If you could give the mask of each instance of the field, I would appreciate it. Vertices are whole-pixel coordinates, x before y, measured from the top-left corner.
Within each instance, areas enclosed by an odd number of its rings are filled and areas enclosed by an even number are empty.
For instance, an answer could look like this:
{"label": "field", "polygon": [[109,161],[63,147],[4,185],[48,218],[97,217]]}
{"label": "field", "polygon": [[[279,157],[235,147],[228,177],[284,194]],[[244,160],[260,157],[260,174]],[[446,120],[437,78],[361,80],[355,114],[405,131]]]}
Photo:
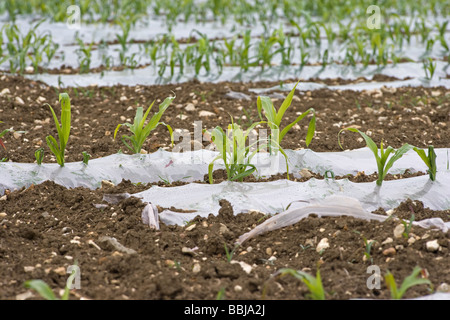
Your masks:
{"label": "field", "polygon": [[0,6],[0,300],[59,298],[103,300],[247,300],[450,299],[450,173],[449,169],[450,65],[450,5],[445,1],[386,1],[376,7],[366,1],[347,1],[345,6],[334,1],[242,1],[238,0],[40,1],[3,1]]}

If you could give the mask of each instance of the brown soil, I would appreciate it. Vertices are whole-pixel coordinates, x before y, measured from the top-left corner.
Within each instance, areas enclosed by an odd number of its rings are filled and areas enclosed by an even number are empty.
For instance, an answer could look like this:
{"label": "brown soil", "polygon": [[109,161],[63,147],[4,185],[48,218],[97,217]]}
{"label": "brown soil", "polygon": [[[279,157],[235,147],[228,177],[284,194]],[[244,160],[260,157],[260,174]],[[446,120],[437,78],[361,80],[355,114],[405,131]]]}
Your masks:
{"label": "brown soil", "polygon": [[[67,279],[66,268],[76,262],[81,269],[81,290],[72,290],[71,299],[216,299],[221,291],[224,298],[253,300],[266,299],[304,299],[308,289],[298,280],[289,276],[275,276],[281,268],[292,268],[315,274],[318,264],[327,299],[371,298],[376,299],[389,299],[390,295],[383,280],[380,289],[367,289],[367,269],[371,264],[379,266],[383,276],[389,270],[398,282],[410,274],[415,266],[423,267],[435,290],[450,282],[450,273],[448,269],[450,233],[413,227],[408,237],[394,238],[393,231],[399,222],[391,218],[383,223],[372,221],[368,222],[348,217],[330,218],[318,218],[313,215],[292,226],[268,233],[252,239],[235,249],[230,263],[225,252],[225,244],[231,253],[237,238],[264,220],[263,213],[235,214],[227,201],[221,201],[222,208],[218,215],[195,219],[185,226],[161,226],[161,230],[153,230],[142,223],[140,218],[143,205],[137,198],[129,198],[117,204],[98,209],[93,205],[103,203],[102,194],[138,191],[139,187],[126,182],[114,188],[91,190],[80,188],[68,190],[50,181],[40,185],[9,193],[6,200],[0,201],[0,211],[5,213],[0,224],[0,299],[14,299],[28,290],[23,287],[24,280],[43,279],[56,292],[63,288]],[[426,284],[410,288],[403,297],[412,298],[428,294],[432,291]],[[100,240],[104,236],[114,237],[122,245],[137,252],[125,253]],[[410,202],[405,202],[395,211],[398,216],[410,216]],[[426,210],[418,202],[414,206],[417,221],[428,216]],[[436,253],[426,250],[426,242],[436,239],[441,247]],[[365,258],[364,238],[375,241],[370,252],[370,259]],[[330,247],[320,252],[316,251],[317,243],[324,238],[328,238]],[[247,274],[238,262],[243,262],[252,267]],[[36,293],[28,298],[40,298]]]}
{"label": "brown soil", "polygon": [[[219,215],[193,219],[185,226],[170,226],[162,224],[160,230],[152,230],[140,220],[144,204],[134,196],[113,205],[103,201],[103,194],[139,192],[152,186],[124,181],[117,186],[91,190],[83,188],[67,189],[49,181],[28,188],[9,192],[0,198],[0,299],[39,299],[38,294],[23,287],[25,280],[42,279],[57,293],[65,286],[68,276],[67,267],[77,263],[81,272],[81,288],[71,292],[71,299],[127,299],[202,300],[219,298],[241,300],[280,300],[305,299],[308,291],[302,282],[288,275],[282,277],[276,273],[283,268],[302,270],[314,275],[319,267],[327,299],[350,299],[354,298],[389,299],[390,293],[383,278],[378,289],[369,289],[367,267],[377,265],[383,277],[388,270],[393,273],[398,285],[418,266],[425,268],[420,277],[427,277],[433,286],[417,285],[407,291],[403,298],[412,298],[447,290],[450,282],[449,257],[450,233],[413,226],[407,237],[394,237],[394,228],[402,224],[397,218],[409,220],[414,212],[415,221],[435,216],[450,222],[450,210],[436,212],[424,207],[420,201],[407,200],[393,211],[393,217],[382,223],[346,217],[320,218],[312,215],[292,226],[273,231],[250,240],[234,249],[236,239],[266,219],[268,215],[258,212],[242,214],[233,210],[229,203],[222,199]],[[255,97],[248,88],[275,86],[279,83],[231,83],[209,84],[191,82],[175,85],[102,88],[92,87],[67,90],[72,100],[73,123],[66,161],[82,161],[81,151],[88,151],[94,159],[115,153],[120,149],[127,152],[118,138],[115,142],[112,136],[117,124],[132,120],[137,106],[148,106],[154,98],[159,102],[174,92],[177,97],[162,119],[174,128],[193,130],[193,121],[202,119],[205,129],[228,125],[230,114],[244,125],[248,120],[241,118],[240,106],[247,109],[251,118],[257,120]],[[313,106],[317,112],[317,133],[310,147],[313,151],[340,151],[336,135],[342,127],[357,126],[363,131],[371,131],[373,140],[398,147],[407,142],[420,147],[449,147],[449,91],[443,88],[403,88],[372,93],[322,90],[299,93],[286,115],[288,121]],[[0,149],[0,159],[6,157],[15,162],[34,162],[34,151],[41,146],[46,148],[45,162],[55,162],[45,144],[45,136],[56,133],[49,109],[44,103],[51,103],[59,117],[58,91],[39,83],[5,75],[0,80],[0,92],[7,88],[0,97],[1,130],[12,127],[25,133],[9,133],[2,138],[7,150]],[[282,145],[286,149],[306,148],[304,138],[308,122],[303,120],[299,128],[286,135]],[[160,125],[145,147],[148,153],[170,145],[167,130]],[[342,135],[344,148],[353,149],[365,146],[357,134],[346,133]],[[225,96],[230,90],[245,93],[251,97],[251,101],[231,99]],[[375,174],[361,173],[353,177],[334,177],[355,179],[354,181],[373,181]],[[328,238],[329,248],[317,252],[316,247],[323,238]],[[364,239],[374,240],[369,256],[365,255]],[[113,237],[126,248],[116,247],[102,237]],[[216,116],[200,118],[197,113],[201,110],[213,112]],[[433,252],[426,246],[436,239],[440,248]],[[196,107],[193,113],[184,109],[190,102]],[[233,253],[230,263],[227,258],[225,246]],[[215,179],[223,179],[223,171],[217,170]],[[393,179],[411,177],[409,172],[405,176],[389,177]],[[243,271],[247,264],[251,269],[250,273]],[[274,104],[278,107],[283,100],[277,99]],[[182,121],[177,116],[181,114],[188,117]],[[381,207],[376,213],[386,214]]]}
{"label": "brown soil", "polygon": [[[154,99],[158,103],[175,93],[177,97],[161,119],[175,129],[187,129],[192,135],[195,121],[201,120],[203,128],[209,130],[218,125],[226,128],[232,114],[235,121],[245,127],[250,121],[259,121],[256,106],[256,96],[248,88],[269,87],[279,84],[274,82],[244,83],[201,83],[195,81],[181,84],[130,87],[126,86],[73,88],[65,89],[71,97],[72,108],[72,129],[66,152],[66,162],[82,161],[82,151],[87,151],[94,159],[115,153],[120,150],[129,153],[119,138],[113,139],[114,130],[119,123],[132,122],[137,106],[148,107]],[[406,143],[425,148],[432,143],[436,148],[448,147],[450,103],[450,92],[444,88],[418,88],[387,89],[375,92],[333,91],[326,89],[298,93],[285,115],[284,125],[295,119],[298,113],[314,108],[317,113],[316,134],[309,148],[316,152],[340,151],[337,136],[340,129],[353,126],[369,134],[378,145],[383,138],[384,144],[397,148]],[[58,89],[18,77],[3,75],[0,82],[0,92],[8,88],[9,92],[0,95],[1,130],[12,127],[17,131],[27,131],[22,134],[6,134],[2,139],[7,149],[0,148],[0,159],[5,158],[15,162],[35,162],[34,153],[38,147],[45,147],[44,162],[56,162],[46,144],[45,137],[50,134],[56,136],[55,125],[46,102],[52,105],[59,118]],[[309,119],[304,119],[283,138],[282,147],[288,149],[306,148],[305,139]],[[159,126],[144,145],[145,151],[152,152],[162,147],[170,150],[169,134],[165,126]],[[360,148],[366,146],[357,133],[343,132],[340,137],[344,149]],[[241,92],[250,96],[252,100],[234,99],[227,96],[230,91]],[[215,116],[198,117],[200,111],[211,111]],[[195,111],[186,111],[185,106],[191,102],[195,107]],[[278,109],[283,99],[275,99],[274,104]],[[128,134],[125,127],[118,134]],[[244,115],[244,109],[251,119]],[[287,92],[277,92],[285,96]],[[23,106],[17,98],[22,98]]]}

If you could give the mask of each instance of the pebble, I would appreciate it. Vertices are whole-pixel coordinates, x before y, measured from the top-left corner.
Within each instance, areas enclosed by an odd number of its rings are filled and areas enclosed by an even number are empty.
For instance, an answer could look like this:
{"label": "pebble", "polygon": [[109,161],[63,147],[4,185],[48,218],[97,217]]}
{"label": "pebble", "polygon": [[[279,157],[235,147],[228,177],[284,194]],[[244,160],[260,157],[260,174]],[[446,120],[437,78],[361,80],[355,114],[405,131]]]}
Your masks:
{"label": "pebble", "polygon": [[222,223],[220,223],[219,232],[221,234],[223,234],[229,232],[229,230],[227,226]]}
{"label": "pebble", "polygon": [[192,224],[184,229],[187,231],[190,231],[194,229],[196,226],[196,224]]}
{"label": "pebble", "polygon": [[389,244],[393,242],[393,239],[390,237],[389,237],[384,241],[383,240],[382,245]]}
{"label": "pebble", "polygon": [[330,246],[327,238],[322,238],[324,239],[321,239],[316,248],[316,252],[318,252],[318,253],[327,248],[329,248],[329,246]]}
{"label": "pebble", "polygon": [[4,88],[0,93],[0,96],[9,95],[11,93],[9,89],[8,88]]}
{"label": "pebble", "polygon": [[102,180],[101,183],[101,187],[104,188],[109,187],[113,187],[115,186],[114,183],[113,183],[110,181],[106,180]]}
{"label": "pebble", "polygon": [[405,226],[402,224],[397,225],[394,229],[393,234],[394,232],[394,237],[396,238],[400,238],[402,237],[405,230]]}
{"label": "pebble", "polygon": [[193,267],[192,272],[195,274],[200,272],[201,271],[201,267],[199,263],[195,263]]}
{"label": "pebble", "polygon": [[190,112],[195,111],[195,105],[191,103],[188,103],[185,108],[186,111]]}
{"label": "pebble", "polygon": [[382,254],[386,256],[392,256],[396,254],[396,252],[395,248],[392,247],[384,250],[383,250]]}
{"label": "pebble", "polygon": [[236,285],[234,288],[234,291],[237,292],[241,292],[243,289],[240,285]]}
{"label": "pebble", "polygon": [[181,120],[185,120],[189,117],[186,115],[180,114],[175,117]]}
{"label": "pebble", "polygon": [[18,97],[15,98],[15,103],[19,104],[20,105],[25,105],[25,104],[22,98]]}
{"label": "pebble", "polygon": [[0,219],[3,218],[4,218],[8,215],[7,214],[6,212],[1,212],[0,215]]}
{"label": "pebble", "polygon": [[183,247],[181,251],[182,251],[182,253],[193,256],[193,255],[197,254],[193,251],[195,250],[187,247]]}
{"label": "pebble", "polygon": [[445,292],[449,293],[450,291],[450,285],[444,282],[445,283],[441,283],[437,288],[436,291],[439,292]]}
{"label": "pebble", "polygon": [[25,266],[24,269],[25,272],[33,272],[35,268],[34,266]]}
{"label": "pebble", "polygon": [[216,114],[215,113],[203,110],[199,112],[199,116],[202,117],[216,116]]}
{"label": "pebble", "polygon": [[40,103],[44,103],[46,100],[46,98],[41,96],[39,96],[36,101],[36,102]]}
{"label": "pebble", "polygon": [[252,271],[252,266],[242,261],[239,261],[233,260],[229,263],[234,264],[239,264],[244,271],[248,274]]}
{"label": "pebble", "polygon": [[66,274],[66,269],[63,267],[59,267],[53,270],[56,274],[63,276],[67,275]]}
{"label": "pebble", "polygon": [[302,177],[307,178],[311,178],[313,176],[309,170],[305,168],[303,169],[298,173],[300,173]]}
{"label": "pebble", "polygon": [[426,243],[426,247],[427,251],[431,252],[435,252],[439,250],[440,246],[438,242],[438,240],[431,240],[433,241],[429,241]]}

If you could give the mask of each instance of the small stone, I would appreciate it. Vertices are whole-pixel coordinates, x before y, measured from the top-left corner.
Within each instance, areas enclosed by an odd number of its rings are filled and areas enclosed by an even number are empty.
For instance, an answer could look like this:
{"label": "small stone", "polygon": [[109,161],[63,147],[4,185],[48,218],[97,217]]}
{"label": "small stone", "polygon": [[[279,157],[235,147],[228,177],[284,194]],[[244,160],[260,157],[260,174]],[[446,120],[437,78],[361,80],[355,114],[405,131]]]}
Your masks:
{"label": "small stone", "polygon": [[233,260],[229,263],[234,264],[239,264],[244,271],[249,275],[252,270],[252,266],[242,261],[239,261]]}
{"label": "small stone", "polygon": [[433,241],[429,241],[426,243],[426,247],[427,251],[432,252],[436,252],[438,251],[440,246],[438,242],[438,240],[431,240]]}
{"label": "small stone", "polygon": [[382,245],[389,244],[393,242],[393,239],[390,237],[389,237],[384,241],[383,240]]}
{"label": "small stone", "polygon": [[241,292],[243,289],[240,285],[236,285],[234,288],[234,291],[237,292]]}
{"label": "small stone", "polygon": [[19,132],[15,131],[13,133],[13,137],[16,139],[20,139],[22,136],[23,135]]}
{"label": "small stone", "polygon": [[229,231],[228,227],[225,224],[221,223],[220,222],[219,233],[221,234],[228,233]]}
{"label": "small stone", "polygon": [[273,252],[271,248],[269,247],[267,248],[266,249],[266,253],[267,255],[271,256]]}
{"label": "small stone", "polygon": [[110,181],[106,180],[102,180],[101,182],[101,186],[102,188],[113,187],[115,186],[114,183],[113,183]]}
{"label": "small stone", "polygon": [[437,97],[441,95],[441,92],[439,91],[431,91],[431,96],[433,97]]}
{"label": "small stone", "polygon": [[191,103],[188,103],[185,108],[186,111],[191,112],[195,111],[195,105]]}
{"label": "small stone", "polygon": [[25,72],[28,73],[34,73],[34,67],[32,66],[28,66],[26,67],[25,68]]}
{"label": "small stone", "polygon": [[1,212],[0,215],[0,219],[3,218],[4,218],[8,215],[7,214],[6,212]]}
{"label": "small stone", "polygon": [[53,271],[57,274],[61,276],[65,276],[66,274],[66,269],[63,267],[59,267],[53,270]]}
{"label": "small stone", "polygon": [[194,250],[198,249],[197,248],[193,248],[193,249],[187,247],[183,247],[181,251],[183,251],[181,252],[187,255],[191,255],[190,256],[196,255],[196,252]]}
{"label": "small stone", "polygon": [[195,263],[192,269],[192,272],[195,274],[200,272],[201,271],[201,267],[199,263]]}
{"label": "small stone", "polygon": [[444,282],[445,283],[442,283],[438,286],[436,290],[437,292],[441,292],[450,293],[450,285]]}
{"label": "small stone", "polygon": [[187,231],[190,231],[194,229],[196,226],[196,224],[192,224],[184,229]]}
{"label": "small stone", "polygon": [[140,154],[148,154],[148,153],[145,149],[141,149]]}
{"label": "small stone", "polygon": [[189,117],[186,115],[180,114],[175,117],[181,120],[185,120]]}
{"label": "small stone", "polygon": [[312,177],[313,176],[311,172],[308,169],[304,168],[299,172],[302,177],[307,178],[307,179]]}
{"label": "small stone", "polygon": [[408,240],[408,244],[411,245],[415,243],[416,241],[417,240],[413,237],[410,237]]}
{"label": "small stone", "polygon": [[396,238],[400,238],[402,237],[404,232],[405,232],[405,226],[402,224],[397,225],[394,229],[393,234],[394,232],[394,237]]}
{"label": "small stone", "polygon": [[44,103],[46,100],[46,98],[41,96],[39,96],[36,101],[36,102],[40,103]]}
{"label": "small stone", "polygon": [[34,266],[25,266],[24,269],[25,272],[33,272],[35,268]]}
{"label": "small stone", "polygon": [[164,262],[166,266],[170,267],[174,267],[175,266],[175,262],[173,260],[167,259],[168,260],[164,260],[166,261]]}
{"label": "small stone", "polygon": [[129,99],[125,96],[121,96],[120,99],[120,101],[125,101]]}
{"label": "small stone", "polygon": [[7,195],[2,195],[4,196],[0,197],[0,201],[6,201],[7,199]]}
{"label": "small stone", "polygon": [[205,117],[216,116],[216,114],[215,113],[203,110],[199,112],[199,116],[201,117]]}
{"label": "small stone", "polygon": [[1,96],[9,95],[11,93],[9,89],[8,88],[4,88],[0,93],[0,97]]}
{"label": "small stone", "polygon": [[316,252],[320,253],[323,250],[329,248],[329,246],[330,246],[327,238],[322,238],[324,239],[321,239],[316,248]]}
{"label": "small stone", "polygon": [[15,98],[15,103],[19,104],[20,105],[25,105],[25,104],[22,98],[18,97]]}
{"label": "small stone", "polygon": [[384,250],[383,250],[382,254],[386,256],[393,256],[397,253],[396,252],[395,248],[392,247]]}

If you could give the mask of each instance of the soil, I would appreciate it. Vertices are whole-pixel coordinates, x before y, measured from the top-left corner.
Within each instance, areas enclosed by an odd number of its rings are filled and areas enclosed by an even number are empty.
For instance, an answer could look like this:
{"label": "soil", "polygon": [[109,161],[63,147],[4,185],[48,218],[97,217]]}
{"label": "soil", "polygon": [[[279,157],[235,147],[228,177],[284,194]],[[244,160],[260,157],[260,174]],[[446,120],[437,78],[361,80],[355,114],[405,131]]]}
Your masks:
{"label": "soil", "polygon": [[[420,201],[405,200],[385,222],[365,221],[346,216],[321,218],[312,215],[294,225],[261,235],[235,248],[236,239],[269,217],[261,212],[246,213],[234,212],[228,201],[222,200],[219,216],[197,217],[184,226],[162,225],[160,230],[151,229],[140,220],[144,204],[134,196],[111,205],[102,200],[104,195],[127,192],[131,194],[147,189],[152,185],[134,184],[125,180],[117,186],[107,186],[94,190],[81,188],[68,189],[49,181],[24,189],[7,191],[0,199],[0,299],[42,299],[37,293],[24,287],[24,281],[41,278],[58,294],[66,284],[68,267],[77,263],[81,272],[81,289],[72,289],[70,299],[126,299],[201,300],[209,299],[248,300],[287,300],[306,299],[308,292],[306,285],[292,276],[278,274],[285,267],[314,274],[319,269],[327,299],[387,299],[391,297],[383,277],[389,270],[394,275],[398,286],[418,265],[423,269],[419,277],[427,277],[433,285],[412,286],[402,298],[415,298],[437,291],[447,291],[450,283],[450,233],[413,226],[406,235],[394,236],[394,229],[403,223],[398,218],[408,223],[413,213],[415,222],[435,216],[450,222],[450,210],[434,211],[424,207]],[[137,106],[147,107],[155,98],[158,103],[175,92],[176,98],[161,120],[175,128],[193,130],[193,121],[201,119],[203,128],[210,129],[217,125],[227,126],[231,113],[235,120],[244,125],[250,120],[242,118],[241,107],[247,109],[249,118],[257,121],[256,96],[249,89],[276,86],[276,82],[211,84],[194,81],[187,83],[156,86],[67,88],[72,104],[72,129],[66,156],[68,162],[82,160],[81,151],[87,151],[94,159],[121,151],[128,153],[119,138],[114,142],[113,135],[117,123],[132,122]],[[315,151],[340,151],[336,136],[341,128],[352,126],[371,133],[374,140],[398,148],[405,142],[420,147],[448,147],[449,130],[450,94],[445,88],[420,88],[385,89],[371,92],[333,91],[325,89],[298,93],[286,115],[286,123],[313,106],[317,113],[317,132],[309,148]],[[44,103],[51,103],[59,117],[58,90],[41,83],[3,74],[0,83],[1,130],[12,127],[18,132],[6,134],[2,139],[7,150],[0,149],[0,157],[17,162],[34,162],[34,151],[41,146],[47,151],[43,162],[55,162],[45,144],[45,136],[56,133],[49,109]],[[304,121],[281,141],[284,149],[306,148],[304,139],[309,121]],[[161,125],[145,146],[146,152],[153,152],[162,147],[170,151],[168,131]],[[344,149],[353,149],[365,146],[357,134],[347,132],[341,135]],[[379,289],[368,289],[368,266],[378,266],[382,276]],[[372,173],[361,173],[351,178],[355,181],[372,181],[377,176]],[[246,93],[252,100],[228,98],[229,91]],[[317,246],[326,237],[330,247],[317,251]],[[364,239],[375,241],[367,255]],[[198,111],[211,111],[215,116],[199,117]],[[185,111],[187,103],[193,103],[195,111]],[[439,246],[434,251],[428,246],[436,240]],[[218,183],[223,176],[218,169],[215,173]],[[407,178],[414,175],[407,173],[393,178]],[[277,108],[283,101],[278,97],[274,102]],[[387,214],[381,207],[374,213]],[[177,118],[180,114],[187,116],[186,120]],[[271,179],[286,178],[282,174]],[[283,96],[286,92],[273,92]],[[110,239],[114,237],[121,246]]]}
{"label": "soil", "polygon": [[[230,113],[236,122],[246,127],[250,121],[259,121],[256,105],[257,95],[248,90],[252,88],[266,88],[277,86],[279,82],[236,83],[228,82],[215,84],[193,81],[189,83],[132,87],[128,86],[69,88],[60,91],[70,93],[72,108],[72,129],[66,151],[66,162],[81,161],[83,151],[89,152],[92,160],[121,151],[130,153],[119,137],[129,132],[123,127],[114,141],[114,131],[118,124],[133,121],[137,106],[147,108],[155,99],[157,104],[161,103],[166,97],[176,95],[173,105],[167,109],[161,120],[175,129],[186,129],[193,135],[195,121],[202,121],[202,129],[210,130],[217,126],[225,127],[230,123]],[[444,88],[405,87],[405,88],[357,92],[353,91],[334,91],[326,89],[307,91],[297,94],[285,115],[284,126],[298,117],[297,113],[302,113],[313,107],[316,111],[316,134],[308,148],[316,152],[342,151],[338,143],[338,133],[343,127],[355,127],[368,134],[378,144],[383,140],[385,144],[397,148],[406,143],[425,148],[432,144],[435,148],[448,147],[450,107],[450,93]],[[1,120],[0,129],[12,128],[17,131],[14,135],[8,132],[2,139],[7,150],[0,148],[0,159],[6,158],[14,162],[35,162],[34,152],[41,147],[45,148],[44,162],[57,162],[45,143],[45,137],[50,134],[56,136],[55,125],[47,103],[51,104],[59,119],[60,107],[58,100],[59,90],[41,83],[15,76],[3,75],[0,79],[0,106]],[[307,148],[305,140],[309,119],[304,119],[282,139],[281,146],[285,149],[298,149]],[[160,148],[171,150],[169,131],[161,124],[149,138],[143,148],[147,152],[153,152]],[[343,132],[340,136],[343,149],[353,149],[365,147],[364,141],[357,133]],[[287,93],[275,92],[266,95],[275,95],[274,104],[278,109]],[[249,96],[250,100],[229,98],[229,91],[241,92]],[[211,116],[198,116],[201,110],[211,112]],[[194,105],[194,111],[184,110],[188,104]],[[205,147],[209,145],[209,141],[203,141]]]}
{"label": "soil", "polygon": [[[276,272],[283,268],[301,270],[314,274],[319,267],[327,299],[347,299],[356,298],[389,299],[390,295],[383,280],[379,289],[368,289],[366,282],[369,276],[366,269],[372,265],[378,266],[383,274],[390,270],[398,282],[410,274],[416,265],[426,269],[426,275],[433,285],[433,291],[450,283],[449,258],[450,232],[424,229],[414,226],[407,237],[394,238],[393,230],[401,222],[391,218],[384,222],[366,221],[344,216],[338,218],[310,216],[294,225],[259,236],[234,249],[231,263],[227,258],[225,246],[232,252],[237,238],[263,221],[267,217],[259,212],[243,214],[235,213],[227,201],[221,201],[221,209],[218,216],[198,217],[185,226],[161,225],[161,230],[154,230],[143,224],[140,218],[144,204],[132,197],[113,205],[102,202],[104,194],[141,191],[143,187],[125,181],[118,186],[92,190],[81,188],[69,190],[50,182],[9,193],[6,200],[0,201],[0,211],[5,213],[0,224],[0,299],[13,299],[27,297],[23,282],[32,279],[43,279],[56,292],[65,285],[67,279],[66,268],[76,262],[81,269],[81,289],[72,290],[71,299],[216,299],[221,291],[222,298],[254,300],[265,299],[304,299],[308,292],[306,286],[291,276],[279,276]],[[395,216],[409,218],[414,209],[416,222],[431,215],[419,202],[405,201],[394,211]],[[403,298],[411,298],[430,294],[431,288],[426,285],[419,285],[408,290]],[[136,253],[126,253],[102,240],[103,236],[114,237],[120,244]],[[370,252],[370,259],[365,258],[364,238],[375,241]],[[435,252],[427,251],[427,241],[438,240],[441,249]],[[324,238],[328,238],[330,247],[320,252],[316,251],[317,244]],[[450,220],[450,210],[439,213],[441,217]],[[251,270],[248,274],[239,264],[244,262]],[[106,204],[105,208],[98,208],[93,204]],[[35,292],[29,299],[37,299]]]}

